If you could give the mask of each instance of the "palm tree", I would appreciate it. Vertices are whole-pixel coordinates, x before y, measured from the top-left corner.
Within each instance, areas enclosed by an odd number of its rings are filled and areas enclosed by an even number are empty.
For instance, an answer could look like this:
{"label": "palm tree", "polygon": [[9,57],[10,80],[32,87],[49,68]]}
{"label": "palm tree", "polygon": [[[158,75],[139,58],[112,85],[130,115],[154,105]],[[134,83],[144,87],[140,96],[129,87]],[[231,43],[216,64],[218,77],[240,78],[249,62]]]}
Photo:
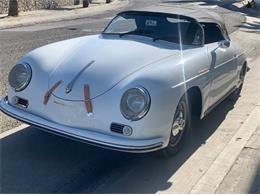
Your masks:
{"label": "palm tree", "polygon": [[8,15],[11,16],[18,16],[18,0],[9,0],[9,8]]}

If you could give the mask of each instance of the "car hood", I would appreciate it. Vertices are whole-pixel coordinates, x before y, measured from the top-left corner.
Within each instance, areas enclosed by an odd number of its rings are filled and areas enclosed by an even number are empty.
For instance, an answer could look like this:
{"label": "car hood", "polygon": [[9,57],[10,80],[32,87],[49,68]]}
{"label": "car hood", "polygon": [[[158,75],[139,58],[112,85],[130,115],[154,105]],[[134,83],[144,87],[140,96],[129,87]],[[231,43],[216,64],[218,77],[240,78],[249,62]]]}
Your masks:
{"label": "car hood", "polygon": [[[122,38],[111,36],[108,38],[101,35],[95,35],[69,41],[68,40],[66,45],[70,45],[63,53],[59,61],[49,77],[49,81],[48,85],[50,90],[57,82],[62,81],[62,83],[58,86],[53,93],[56,97],[67,100],[80,101],[84,99],[84,85],[89,85],[90,89],[90,98],[92,99],[103,94],[125,78],[130,75],[146,66],[159,63],[159,61],[171,55],[175,54],[178,50],[172,46],[163,45],[161,41],[155,42],[152,41],[148,38],[140,37]],[[66,88],[71,85],[71,90],[68,94]]]}

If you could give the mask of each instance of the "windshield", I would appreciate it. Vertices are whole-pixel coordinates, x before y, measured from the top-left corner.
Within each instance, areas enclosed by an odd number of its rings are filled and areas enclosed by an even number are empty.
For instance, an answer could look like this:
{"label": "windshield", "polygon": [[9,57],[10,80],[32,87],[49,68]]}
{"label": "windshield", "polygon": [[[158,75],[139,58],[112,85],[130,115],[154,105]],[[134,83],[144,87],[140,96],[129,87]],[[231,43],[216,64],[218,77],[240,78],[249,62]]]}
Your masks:
{"label": "windshield", "polygon": [[160,14],[161,15],[156,14],[156,15],[144,13],[123,13],[114,18],[108,26],[103,33],[106,34],[117,34],[121,37],[127,35],[137,35],[149,37],[154,40],[162,40],[179,44],[181,40],[182,44],[191,45],[202,45],[202,39],[203,33],[200,25],[196,22],[185,19],[176,18],[172,17],[168,17],[168,15]]}

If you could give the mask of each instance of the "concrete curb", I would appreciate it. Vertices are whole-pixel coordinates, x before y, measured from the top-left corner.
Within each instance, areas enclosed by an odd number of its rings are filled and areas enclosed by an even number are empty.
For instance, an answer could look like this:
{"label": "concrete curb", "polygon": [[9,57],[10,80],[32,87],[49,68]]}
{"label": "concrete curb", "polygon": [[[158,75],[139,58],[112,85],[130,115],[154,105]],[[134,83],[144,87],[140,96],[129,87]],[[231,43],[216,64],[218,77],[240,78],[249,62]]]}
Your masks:
{"label": "concrete curb", "polygon": [[247,142],[260,124],[259,120],[260,116],[260,106],[256,106],[256,107],[252,112],[245,122],[238,131],[233,137],[225,148],[219,155],[207,171],[201,178],[193,188],[192,187],[191,193],[206,193],[210,194],[215,192],[221,183],[232,167],[237,158],[242,150],[245,146]]}
{"label": "concrete curb", "polygon": [[8,136],[24,129],[30,126],[26,124],[23,124],[17,127],[6,131],[0,134],[0,139],[2,139]]}
{"label": "concrete curb", "polygon": [[[6,21],[7,24],[1,24],[5,22],[1,21],[0,22],[0,30],[7,29],[9,29],[19,27],[29,26],[37,24],[40,24],[50,22],[55,22],[80,19],[86,18],[90,16],[101,14],[103,12],[111,10],[119,9],[127,5],[128,5],[129,1],[127,0],[122,1],[120,0],[115,0],[109,4],[106,4],[98,6],[101,9],[97,11],[92,10],[92,8],[91,7],[87,8],[84,8],[84,10],[88,10],[88,12],[82,13],[77,13],[73,12],[69,13],[64,13],[63,15],[59,15],[52,17],[46,17],[38,18],[37,20],[25,21],[21,21],[21,18],[18,17],[16,22],[12,24],[10,22]],[[96,9],[97,7],[93,8]],[[42,10],[37,10],[40,11]]]}

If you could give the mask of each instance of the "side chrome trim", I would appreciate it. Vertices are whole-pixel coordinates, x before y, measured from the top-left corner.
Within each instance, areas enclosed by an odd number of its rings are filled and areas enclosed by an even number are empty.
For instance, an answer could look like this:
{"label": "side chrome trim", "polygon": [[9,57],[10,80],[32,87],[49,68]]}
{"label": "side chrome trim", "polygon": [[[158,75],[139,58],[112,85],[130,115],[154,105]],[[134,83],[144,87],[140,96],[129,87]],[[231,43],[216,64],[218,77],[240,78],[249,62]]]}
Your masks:
{"label": "side chrome trim", "polygon": [[189,82],[202,76],[210,72],[209,71],[208,67],[206,71],[206,67],[204,71],[204,69],[200,71],[203,71],[199,74],[193,77],[178,84],[171,87],[172,89],[182,85]]}
{"label": "side chrome trim", "polygon": [[207,68],[205,68],[198,71],[199,74],[205,73],[210,69]]}
{"label": "side chrome trim", "polygon": [[232,61],[236,59],[237,58],[238,58],[243,55],[243,53],[238,55],[237,55],[226,61],[220,64],[215,66],[214,69],[216,69],[226,64],[227,63]]}

